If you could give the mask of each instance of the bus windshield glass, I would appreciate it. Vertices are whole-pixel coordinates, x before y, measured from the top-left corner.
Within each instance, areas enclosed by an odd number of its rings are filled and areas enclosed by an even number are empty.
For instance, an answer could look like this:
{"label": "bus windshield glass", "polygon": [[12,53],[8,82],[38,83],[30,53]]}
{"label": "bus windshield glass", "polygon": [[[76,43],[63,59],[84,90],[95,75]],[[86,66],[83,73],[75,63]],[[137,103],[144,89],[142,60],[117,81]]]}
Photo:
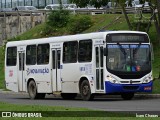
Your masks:
{"label": "bus windshield glass", "polygon": [[107,69],[111,71],[127,73],[129,72],[131,73],[135,73],[146,72],[151,70],[151,60],[150,49],[149,45],[135,44],[137,45],[119,44],[110,45],[112,44],[108,45],[107,46],[108,51],[107,60]]}

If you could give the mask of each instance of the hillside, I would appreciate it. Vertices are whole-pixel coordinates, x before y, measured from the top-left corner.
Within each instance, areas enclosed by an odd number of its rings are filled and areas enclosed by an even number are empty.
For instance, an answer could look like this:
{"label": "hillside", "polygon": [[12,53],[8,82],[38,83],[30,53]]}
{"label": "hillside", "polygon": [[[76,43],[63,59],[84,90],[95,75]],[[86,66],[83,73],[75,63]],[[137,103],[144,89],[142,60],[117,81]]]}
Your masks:
{"label": "hillside", "polygon": [[[93,23],[93,25],[88,29],[82,32],[84,33],[101,31],[108,30],[128,30],[128,29],[124,16],[120,14],[103,14],[105,15],[100,15],[90,16]],[[50,34],[44,34],[46,29],[46,24],[44,23],[40,25],[38,25],[34,28],[33,28],[21,35],[16,37],[16,38],[9,39],[9,41],[20,40],[24,40],[29,39],[46,37],[64,35],[69,34],[71,33],[68,33],[67,29],[61,28],[63,29],[59,29],[55,32]],[[159,54],[160,48],[157,43],[156,38],[156,34],[155,29],[153,23],[152,24],[149,34],[152,44],[153,42],[154,50],[155,59],[153,62],[153,71],[154,77],[158,77],[159,73],[160,59],[160,52]],[[4,80],[4,73],[3,69],[4,69],[3,65],[4,61],[4,55],[3,48],[0,48],[0,54],[3,54],[0,59],[1,59],[0,64],[0,88],[4,88],[4,84],[3,86]],[[155,81],[155,85],[154,92],[157,92],[158,90],[159,85],[157,81]],[[134,18],[134,16],[133,15],[129,15],[130,18]],[[131,20],[134,21],[134,19]]]}

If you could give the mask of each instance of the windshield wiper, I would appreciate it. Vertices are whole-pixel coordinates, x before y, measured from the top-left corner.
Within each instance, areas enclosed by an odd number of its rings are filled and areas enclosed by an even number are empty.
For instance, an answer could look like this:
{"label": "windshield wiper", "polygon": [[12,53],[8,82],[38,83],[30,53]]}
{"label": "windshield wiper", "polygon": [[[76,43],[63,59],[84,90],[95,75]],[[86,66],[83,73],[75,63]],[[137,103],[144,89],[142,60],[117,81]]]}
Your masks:
{"label": "windshield wiper", "polygon": [[120,48],[121,52],[126,56],[127,54],[125,50],[122,46],[121,44],[117,43],[117,44]]}
{"label": "windshield wiper", "polygon": [[136,47],[133,51],[133,54],[136,54],[139,49],[140,49],[141,43],[140,43],[137,48]]}

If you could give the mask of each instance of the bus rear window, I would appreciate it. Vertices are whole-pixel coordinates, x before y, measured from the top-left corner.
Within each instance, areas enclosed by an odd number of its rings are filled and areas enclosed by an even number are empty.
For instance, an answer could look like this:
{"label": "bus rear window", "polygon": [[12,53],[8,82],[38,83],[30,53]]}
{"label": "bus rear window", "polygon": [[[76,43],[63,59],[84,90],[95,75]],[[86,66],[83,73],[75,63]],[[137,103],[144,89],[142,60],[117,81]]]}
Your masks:
{"label": "bus rear window", "polygon": [[6,58],[7,61],[6,62],[7,66],[16,66],[17,60],[17,48],[15,47],[8,47],[7,50],[7,60]]}

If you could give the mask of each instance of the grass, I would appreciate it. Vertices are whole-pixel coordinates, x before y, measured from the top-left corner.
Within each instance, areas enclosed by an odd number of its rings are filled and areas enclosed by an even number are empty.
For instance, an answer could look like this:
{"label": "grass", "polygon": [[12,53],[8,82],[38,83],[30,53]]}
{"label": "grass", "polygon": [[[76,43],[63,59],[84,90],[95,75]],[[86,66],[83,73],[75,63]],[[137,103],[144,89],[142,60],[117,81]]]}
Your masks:
{"label": "grass", "polygon": [[[128,30],[128,27],[124,17],[124,15],[118,14],[102,14],[104,15],[100,15],[90,16],[93,22],[93,25],[88,29],[83,32],[84,33],[92,32],[96,32],[103,29],[101,28],[105,28],[102,30]],[[9,41],[20,40],[32,39],[46,37],[61,35],[69,34],[65,28],[59,29],[58,30],[56,33],[54,32],[50,34],[44,36],[44,34],[43,34],[46,29],[46,24],[44,23],[40,25],[39,25],[20,35],[15,38],[9,39]],[[153,62],[153,75],[154,77],[158,77],[160,72],[160,48],[157,43],[158,43],[157,38],[156,31],[154,25],[154,23],[152,23],[149,33],[150,38],[152,43],[153,43],[154,53],[155,58]],[[0,84],[0,88],[4,88],[4,51],[1,47],[0,49]],[[158,93],[159,91],[160,85],[158,82],[158,80],[156,80],[154,84],[153,94],[154,93]],[[134,16],[129,14],[129,17],[132,23],[135,19]],[[119,18],[116,22],[112,22],[118,18]]]}
{"label": "grass", "polygon": [[5,88],[4,83],[4,47],[0,47],[0,89],[4,88],[3,89]]}
{"label": "grass", "polygon": [[[1,111],[9,111],[7,110],[17,112],[19,111],[20,112],[30,111],[29,112],[33,111],[34,112],[42,112],[42,116],[62,116],[60,117],[66,116],[71,117],[69,116],[74,116],[76,113],[76,116],[80,116],[82,114],[86,116],[102,116],[106,117],[107,116],[103,113],[105,113],[109,116],[114,117],[112,116],[119,116],[123,115],[123,117],[130,115],[128,114],[119,114],[119,113],[116,115],[112,112],[97,111],[89,110],[91,109],[82,108],[78,108],[64,107],[54,106],[50,106],[34,105],[17,105],[8,103],[0,102],[0,105]],[[54,115],[49,112],[57,113],[55,114]],[[91,115],[91,113],[94,113],[94,115]],[[68,114],[68,115],[66,114],[67,112]],[[73,115],[72,113],[73,111]],[[61,115],[62,114],[64,115]]]}
{"label": "grass", "polygon": [[[59,120],[94,120],[104,120],[108,119],[117,120],[135,120],[139,119],[144,120],[149,120],[152,118],[136,118],[136,114],[122,113],[118,112],[114,112],[98,111],[94,111],[89,109],[83,108],[79,108],[63,107],[51,106],[33,105],[18,105],[1,102],[0,101],[0,105],[1,111],[11,111],[17,113],[37,113],[37,112],[42,114],[42,118],[16,118],[18,117],[12,118],[2,118],[5,120],[19,120],[24,119],[22,120],[30,119],[28,120],[41,119],[46,120],[50,119]],[[53,117],[48,117],[51,116]],[[89,117],[84,117],[87,116]],[[58,116],[60,117],[57,117]],[[65,116],[67,117],[64,117]],[[95,117],[92,117],[93,116]]]}
{"label": "grass", "polygon": [[[0,101],[0,105],[1,111],[9,111],[20,113],[27,113],[25,112],[31,113],[35,112],[34,113],[38,112],[42,114],[42,118],[16,118],[18,117],[12,118],[2,118],[5,120],[15,120],[24,119],[22,120],[28,119],[32,120],[37,119],[41,119],[45,120],[52,119],[57,120],[55,119],[62,120],[62,119],[69,120],[94,120],[103,120],[107,119],[118,120],[135,120],[139,119],[144,120],[149,120],[152,118],[135,118],[136,114],[121,113],[115,112],[98,111],[94,111],[89,109],[84,108],[80,108],[62,107],[51,106],[33,105],[18,105],[1,102]],[[55,116],[53,117],[48,117],[46,116]],[[91,117],[93,116],[98,116],[96,117]],[[89,117],[84,117],[84,116],[88,116]],[[59,116],[61,117],[56,117]],[[63,117],[66,116],[68,117]],[[76,117],[71,117],[74,116]]]}

